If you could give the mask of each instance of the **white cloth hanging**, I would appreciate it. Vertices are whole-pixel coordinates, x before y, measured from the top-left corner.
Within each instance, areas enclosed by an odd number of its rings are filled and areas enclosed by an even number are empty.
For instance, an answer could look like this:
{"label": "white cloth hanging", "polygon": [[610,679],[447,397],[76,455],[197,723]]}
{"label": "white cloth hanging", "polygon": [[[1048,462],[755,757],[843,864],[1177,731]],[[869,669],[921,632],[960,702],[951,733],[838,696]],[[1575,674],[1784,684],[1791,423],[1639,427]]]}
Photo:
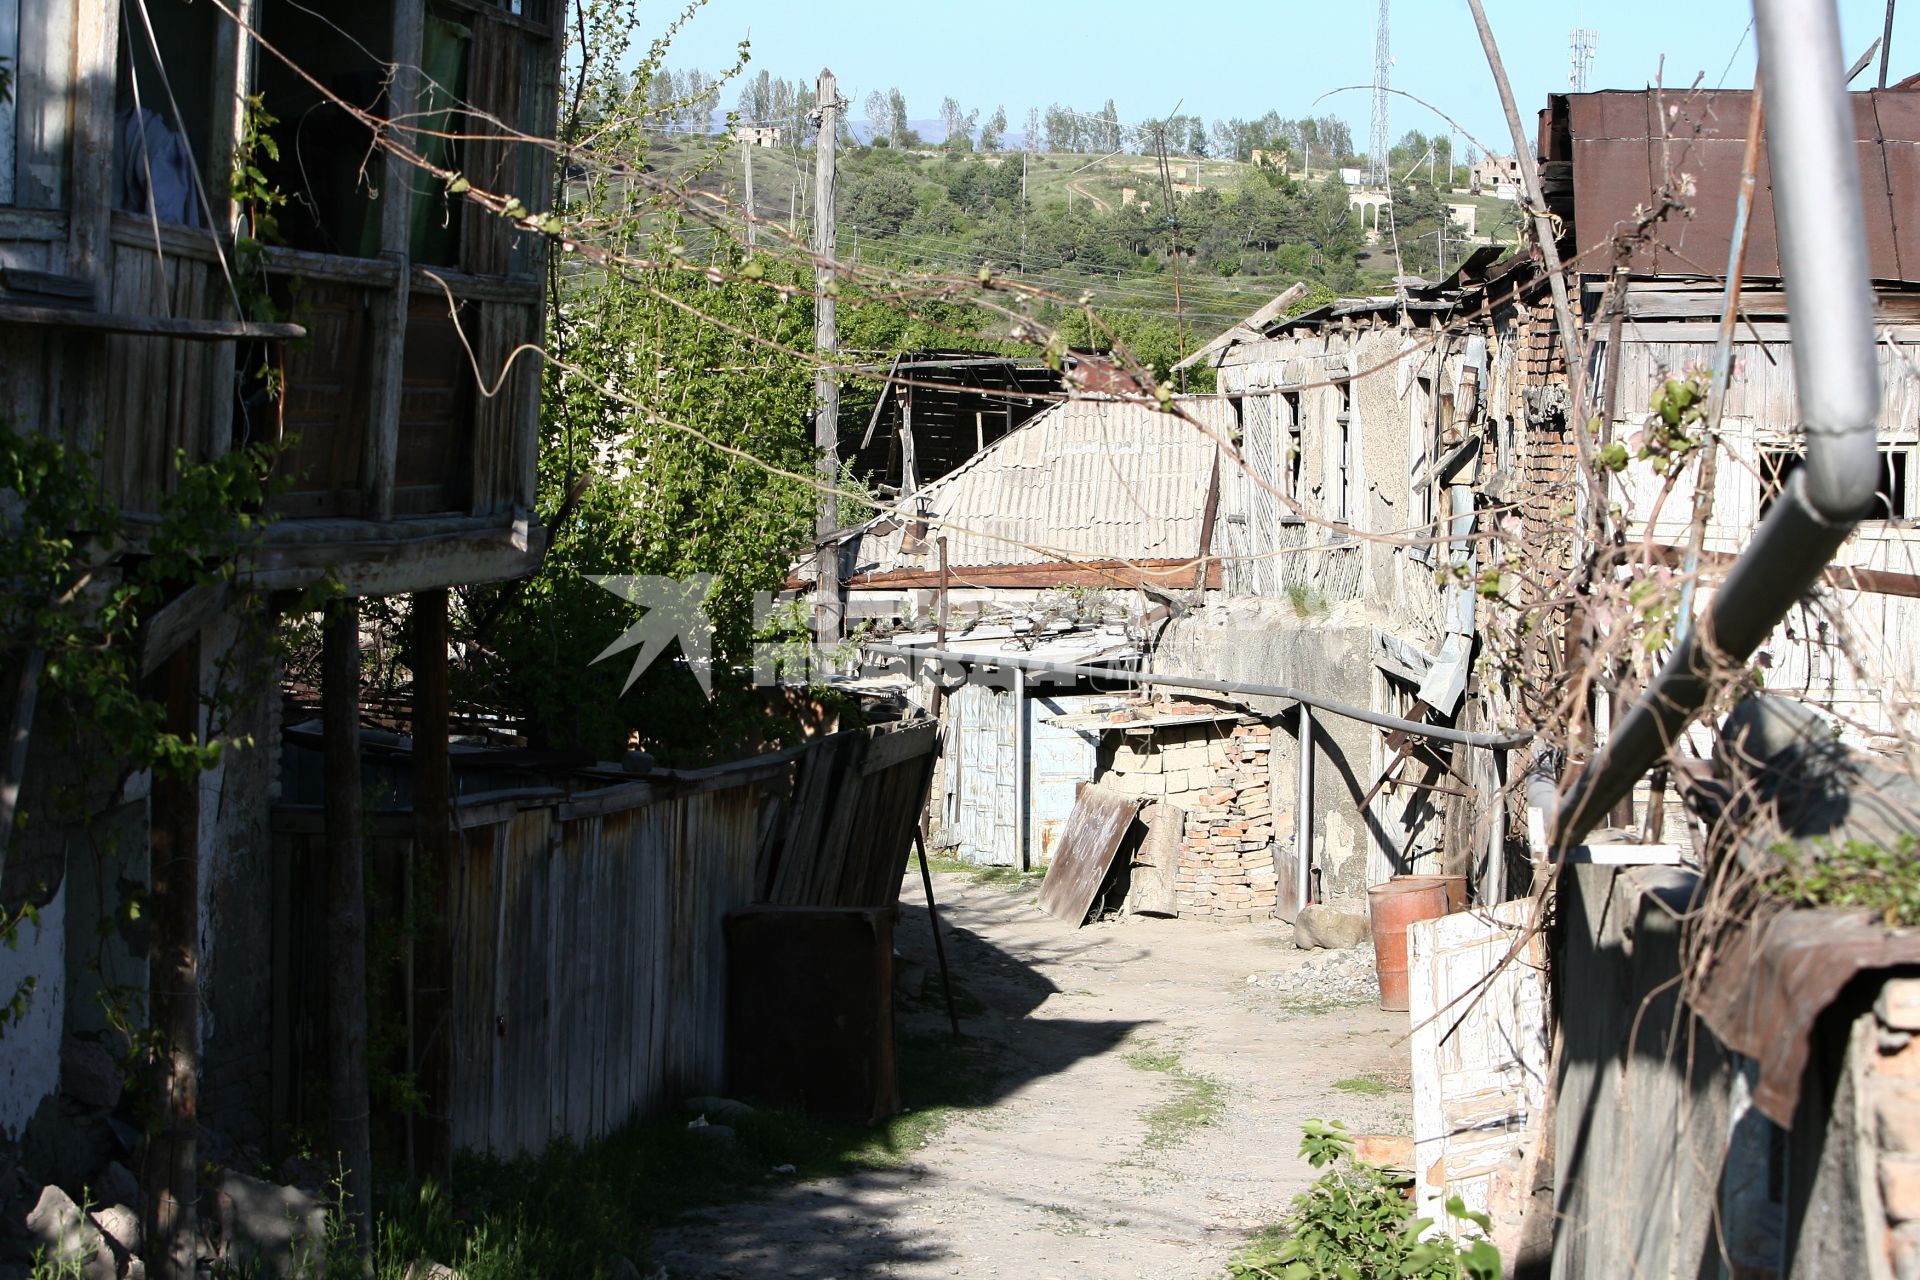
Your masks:
{"label": "white cloth hanging", "polygon": [[117,120],[114,207],[152,217],[165,222],[197,227],[204,225],[194,190],[191,152],[185,138],[156,111],[145,107],[137,113],[130,107],[123,110]]}

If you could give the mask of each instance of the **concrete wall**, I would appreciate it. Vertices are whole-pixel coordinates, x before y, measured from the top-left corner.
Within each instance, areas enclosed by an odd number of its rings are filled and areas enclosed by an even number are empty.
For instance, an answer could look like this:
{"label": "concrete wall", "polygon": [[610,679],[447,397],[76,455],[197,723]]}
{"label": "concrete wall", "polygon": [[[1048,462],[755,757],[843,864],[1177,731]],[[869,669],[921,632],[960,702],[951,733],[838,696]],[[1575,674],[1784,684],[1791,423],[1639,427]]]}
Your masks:
{"label": "concrete wall", "polygon": [[[1333,617],[1304,621],[1290,604],[1244,600],[1217,604],[1169,623],[1153,661],[1154,669],[1206,673],[1223,679],[1307,687],[1357,706],[1373,706],[1378,675],[1372,663],[1372,624],[1344,623]],[[1377,730],[1340,717],[1320,716],[1316,720],[1313,798],[1313,864],[1321,869],[1324,900],[1363,902],[1374,845],[1389,838],[1359,806],[1377,774]],[[1297,813],[1297,750],[1291,701],[1248,698],[1256,713],[1279,717],[1270,758],[1274,807]]]}
{"label": "concrete wall", "polygon": [[[144,1018],[147,940],[146,920],[124,909],[148,885],[149,777],[117,766],[102,746],[67,721],[56,703],[43,697],[31,740],[22,808],[27,816],[8,853],[4,901],[41,903],[41,924],[22,929],[17,949],[0,945],[0,1003],[11,997],[25,977],[34,979],[25,1022],[0,1035],[0,1136],[14,1131],[59,1084],[59,1048],[63,1037],[103,1038],[117,1054],[100,996],[107,992],[136,1023]],[[243,643],[230,621],[203,633],[203,681],[211,688],[223,670],[269,673],[237,682],[252,693],[218,732],[253,739],[201,779],[202,1118],[236,1142],[261,1142],[269,1126],[272,1013],[272,851],[268,827],[277,756],[279,687],[262,640]]]}
{"label": "concrete wall", "polygon": [[[39,924],[22,924],[12,947],[0,942],[0,1004],[11,1000],[17,992],[25,995],[24,1018],[0,1030],[0,1140],[17,1140],[36,1108],[58,1085],[65,993],[66,904],[64,886],[41,908]],[[30,980],[34,985],[30,992],[22,986]]]}

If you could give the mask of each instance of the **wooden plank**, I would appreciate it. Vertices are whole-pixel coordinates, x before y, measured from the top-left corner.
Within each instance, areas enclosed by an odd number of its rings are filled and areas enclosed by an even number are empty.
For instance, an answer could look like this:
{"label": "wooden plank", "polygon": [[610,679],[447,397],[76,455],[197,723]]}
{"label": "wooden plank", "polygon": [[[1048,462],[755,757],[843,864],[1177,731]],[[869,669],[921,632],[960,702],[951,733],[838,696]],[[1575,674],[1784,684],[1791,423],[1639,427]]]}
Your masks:
{"label": "wooden plank", "polygon": [[869,776],[889,770],[902,763],[932,753],[937,745],[937,729],[931,720],[883,729],[875,733],[862,763],[862,773]]}
{"label": "wooden plank", "polygon": [[298,324],[257,322],[228,319],[190,319],[141,314],[123,314],[58,307],[33,306],[12,302],[0,302],[0,325],[42,327],[131,336],[161,337],[190,341],[210,341],[232,339],[295,340],[307,337],[306,329]]}
{"label": "wooden plank", "polygon": [[[1196,560],[1159,558],[1130,561],[1117,560],[1059,561],[1045,563],[949,567],[953,586],[965,588],[1025,588],[1063,586],[1191,588],[1196,570]],[[898,589],[939,587],[938,569],[900,569],[855,575],[847,581],[849,589],[874,588]],[[1205,587],[1218,590],[1223,583],[1222,566],[1217,562],[1208,563]]]}
{"label": "wooden plank", "polygon": [[227,607],[231,592],[225,582],[214,582],[193,585],[151,615],[144,629],[139,658],[141,676],[150,676],[169,655],[193,637]]}
{"label": "wooden plank", "polygon": [[668,793],[654,783],[642,781],[618,784],[575,794],[558,808],[558,816],[562,823],[649,806],[662,800]]}
{"label": "wooden plank", "polygon": [[1127,832],[1137,816],[1140,800],[1091,784],[1080,792],[1042,886],[1039,902],[1044,911],[1078,928],[1084,921]]}

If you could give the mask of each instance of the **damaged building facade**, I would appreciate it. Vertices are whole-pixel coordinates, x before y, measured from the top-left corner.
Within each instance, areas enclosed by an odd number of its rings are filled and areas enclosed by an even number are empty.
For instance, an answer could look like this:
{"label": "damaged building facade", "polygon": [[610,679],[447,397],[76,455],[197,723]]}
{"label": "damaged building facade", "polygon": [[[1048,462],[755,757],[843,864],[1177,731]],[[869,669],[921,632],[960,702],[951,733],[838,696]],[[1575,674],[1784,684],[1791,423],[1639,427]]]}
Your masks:
{"label": "damaged building facade", "polygon": [[[542,208],[551,153],[490,130],[450,125],[455,96],[524,138],[549,136],[556,106],[559,46],[548,5],[390,0],[327,18],[295,3],[243,6],[247,25],[216,6],[164,2],[126,8],[76,0],[21,0],[11,99],[0,106],[0,420],[19,435],[55,438],[80,457],[129,532],[101,572],[114,578],[149,549],[183,471],[253,445],[277,450],[266,508],[246,512],[256,531],[238,557],[152,605],[134,663],[148,693],[165,696],[168,730],[236,741],[212,771],[182,782],[131,769],[51,692],[41,654],[6,653],[0,721],[10,726],[0,843],[9,916],[32,905],[15,948],[0,948],[0,987],[31,991],[0,1055],[0,1140],[20,1142],[29,1175],[76,1193],[99,1170],[100,1109],[120,1092],[83,1087],[128,1050],[118,1018],[153,1026],[196,1067],[168,1085],[220,1144],[201,1147],[202,1159],[236,1160],[288,1118],[287,919],[292,911],[327,920],[329,956],[365,937],[338,938],[345,893],[355,893],[361,856],[358,732],[359,601],[410,594],[421,768],[414,781],[422,813],[448,806],[446,624],[448,587],[517,577],[533,570],[546,537],[532,516],[547,238],[530,223],[451,196],[431,167],[521,193],[524,209]],[[329,865],[352,864],[356,879],[296,907],[271,833],[281,792],[282,681],[273,635],[286,611],[325,605]],[[262,188],[297,192],[268,238],[256,220],[266,212],[233,176],[242,156]],[[502,373],[492,395],[475,388],[475,363]],[[421,847],[445,853],[451,828],[422,833]],[[191,1180],[192,1120],[165,1131],[185,1141]]]}

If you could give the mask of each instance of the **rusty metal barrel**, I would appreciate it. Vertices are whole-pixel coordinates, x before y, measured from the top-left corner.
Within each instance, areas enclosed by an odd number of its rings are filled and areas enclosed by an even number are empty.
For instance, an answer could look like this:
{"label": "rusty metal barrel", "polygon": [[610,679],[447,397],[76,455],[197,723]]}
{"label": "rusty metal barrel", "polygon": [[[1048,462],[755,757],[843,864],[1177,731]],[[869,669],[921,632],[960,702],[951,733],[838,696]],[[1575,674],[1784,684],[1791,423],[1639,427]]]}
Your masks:
{"label": "rusty metal barrel", "polygon": [[1382,1010],[1405,1011],[1409,1008],[1407,929],[1414,922],[1441,917],[1450,912],[1448,885],[1443,877],[1398,877],[1368,890],[1369,911]]}

